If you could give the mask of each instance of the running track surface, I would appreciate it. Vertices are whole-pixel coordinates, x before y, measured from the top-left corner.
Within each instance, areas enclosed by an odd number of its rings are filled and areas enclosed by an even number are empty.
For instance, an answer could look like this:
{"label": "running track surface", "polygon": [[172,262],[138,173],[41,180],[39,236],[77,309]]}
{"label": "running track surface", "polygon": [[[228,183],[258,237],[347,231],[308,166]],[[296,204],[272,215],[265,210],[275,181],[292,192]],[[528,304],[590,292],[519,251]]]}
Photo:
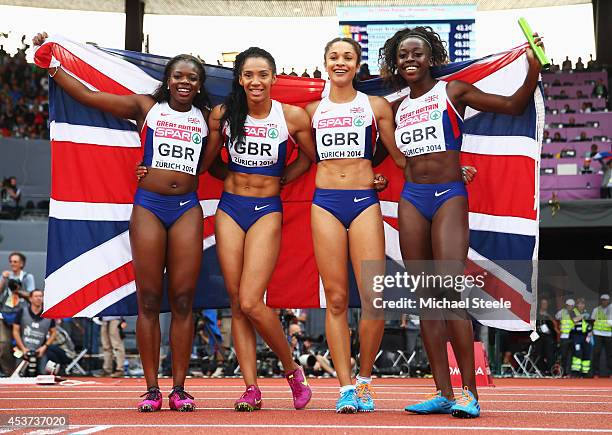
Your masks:
{"label": "running track surface", "polygon": [[468,420],[457,419],[447,415],[418,416],[403,412],[404,406],[423,398],[434,389],[431,379],[374,379],[377,411],[371,414],[337,415],[334,411],[335,400],[339,392],[336,379],[310,379],[314,397],[306,410],[298,411],[293,410],[290,391],[284,379],[261,379],[259,384],[263,394],[263,410],[252,413],[238,413],[233,410],[233,402],[245,390],[241,379],[188,379],[186,390],[196,397],[197,411],[192,413],[179,413],[167,409],[167,394],[171,387],[171,380],[161,380],[160,386],[164,395],[164,407],[161,412],[144,414],[134,410],[139,397],[145,390],[143,379],[118,379],[78,378],[74,380],[90,382],[75,386],[0,385],[0,413],[3,421],[8,415],[67,414],[70,426],[66,429],[36,430],[32,429],[15,431],[0,428],[0,433],[59,434],[154,434],[206,433],[210,435],[229,433],[303,434],[376,433],[447,433],[465,434],[467,430],[479,433],[507,434],[512,433],[612,433],[612,379],[495,379],[496,387],[480,388],[481,418]]}

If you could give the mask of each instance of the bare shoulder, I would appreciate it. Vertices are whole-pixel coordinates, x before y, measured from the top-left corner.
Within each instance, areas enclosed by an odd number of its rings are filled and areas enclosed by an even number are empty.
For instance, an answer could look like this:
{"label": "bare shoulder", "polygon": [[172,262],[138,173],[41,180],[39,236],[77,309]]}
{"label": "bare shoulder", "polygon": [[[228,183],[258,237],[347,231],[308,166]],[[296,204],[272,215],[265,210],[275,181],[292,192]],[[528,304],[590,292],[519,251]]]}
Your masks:
{"label": "bare shoulder", "polygon": [[285,117],[300,116],[304,114],[306,114],[305,110],[298,106],[293,105],[284,103],[281,103],[282,105],[283,112],[285,116]]}
{"label": "bare shoulder", "polygon": [[389,102],[385,98],[378,96],[368,96],[371,107],[375,114],[380,114],[380,115],[384,114],[391,113],[391,106]]}
{"label": "bare shoulder", "polygon": [[286,122],[291,133],[292,132],[298,131],[310,128],[310,118],[306,110],[298,106],[287,104],[282,104],[283,111]]}
{"label": "bare shoulder", "polygon": [[448,82],[447,81],[446,89],[447,93],[451,98],[459,96],[467,90],[474,86],[462,80],[453,80]]}
{"label": "bare shoulder", "polygon": [[384,98],[380,96],[368,96],[369,101],[373,108],[374,106],[378,107],[390,107],[390,103]]}
{"label": "bare shoulder", "polygon": [[214,127],[218,127],[218,126],[223,115],[225,111],[225,107],[221,104],[216,106],[212,109],[212,110],[209,116],[209,127],[213,128]]}
{"label": "bare shoulder", "polygon": [[309,116],[312,118],[318,107],[321,102],[321,100],[317,100],[317,101],[312,102],[305,106],[305,109]]}
{"label": "bare shoulder", "polygon": [[156,102],[151,95],[141,94],[134,94],[133,97],[140,108],[141,112],[146,116],[151,109],[156,103]]}

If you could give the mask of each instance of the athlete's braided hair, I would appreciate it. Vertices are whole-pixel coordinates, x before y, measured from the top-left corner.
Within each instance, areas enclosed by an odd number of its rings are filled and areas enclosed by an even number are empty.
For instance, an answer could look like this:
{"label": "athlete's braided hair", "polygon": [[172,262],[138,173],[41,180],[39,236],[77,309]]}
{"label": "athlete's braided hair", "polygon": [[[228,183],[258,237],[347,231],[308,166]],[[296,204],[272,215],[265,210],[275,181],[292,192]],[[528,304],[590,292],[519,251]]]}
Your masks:
{"label": "athlete's braided hair", "polygon": [[408,28],[400,30],[387,40],[379,52],[379,62],[381,75],[385,81],[397,88],[400,88],[406,85],[403,79],[398,73],[397,58],[397,54],[400,44],[406,39],[410,37],[415,37],[424,41],[426,46],[429,48],[434,67],[448,63],[448,54],[443,42],[438,33],[433,30],[430,26],[419,26],[414,28]]}
{"label": "athlete's braided hair", "polygon": [[205,87],[206,75],[203,63],[194,56],[186,54],[180,54],[169,60],[165,67],[163,78],[159,86],[151,96],[157,103],[168,102],[170,98],[170,92],[168,88],[168,82],[172,71],[175,65],[180,61],[191,63],[196,67],[198,75],[200,79],[200,88],[193,101],[192,105],[200,109],[206,118],[210,111],[211,101]]}
{"label": "athlete's braided hair", "polygon": [[357,56],[357,70],[352,82],[355,89],[359,81],[359,78],[357,72],[360,66],[362,57],[362,49],[359,43],[352,38],[344,37],[337,37],[328,42],[325,47],[324,54],[324,64],[326,61],[326,56],[332,45],[338,42],[346,42],[352,46]]}
{"label": "athlete's braided hair", "polygon": [[234,65],[232,87],[230,93],[225,100],[223,104],[224,108],[224,112],[221,118],[219,130],[222,135],[225,124],[229,124],[230,132],[232,136],[231,140],[239,142],[245,139],[244,126],[248,112],[248,105],[245,91],[240,83],[240,79],[243,67],[247,59],[252,58],[262,58],[266,60],[271,68],[274,75],[276,75],[276,64],[272,55],[265,50],[258,47],[251,47],[236,56]]}

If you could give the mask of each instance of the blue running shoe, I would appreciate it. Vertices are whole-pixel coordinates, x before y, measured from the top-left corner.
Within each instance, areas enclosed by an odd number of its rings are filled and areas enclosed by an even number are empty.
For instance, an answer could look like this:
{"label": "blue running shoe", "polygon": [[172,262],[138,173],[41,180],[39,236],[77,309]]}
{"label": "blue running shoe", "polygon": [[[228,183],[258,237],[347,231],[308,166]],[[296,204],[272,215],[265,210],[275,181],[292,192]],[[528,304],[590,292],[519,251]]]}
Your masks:
{"label": "blue running shoe", "polygon": [[404,407],[405,411],[420,414],[450,414],[452,407],[457,403],[453,400],[450,400],[443,396],[442,395],[440,390],[435,393],[431,394],[429,398],[422,402]]}
{"label": "blue running shoe", "polygon": [[350,414],[358,412],[358,400],[356,391],[353,387],[352,389],[348,390],[341,394],[336,403],[336,413],[345,413]]}
{"label": "blue running shoe", "polygon": [[462,397],[453,405],[451,409],[451,413],[453,417],[462,418],[475,418],[479,417],[480,413],[480,407],[476,399],[468,387],[464,387],[462,393]]}
{"label": "blue running shoe", "polygon": [[373,402],[374,391],[371,385],[367,383],[358,383],[356,386],[356,392],[358,400],[358,412],[373,412],[375,409],[374,400]]}

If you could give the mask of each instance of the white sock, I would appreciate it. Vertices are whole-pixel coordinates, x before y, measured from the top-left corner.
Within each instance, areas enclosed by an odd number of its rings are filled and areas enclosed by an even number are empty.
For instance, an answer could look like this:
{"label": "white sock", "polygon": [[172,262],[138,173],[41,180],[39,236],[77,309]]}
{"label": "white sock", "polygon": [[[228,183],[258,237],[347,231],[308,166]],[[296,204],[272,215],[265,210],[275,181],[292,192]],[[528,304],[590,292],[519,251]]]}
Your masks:
{"label": "white sock", "polygon": [[359,375],[357,375],[356,378],[356,385],[361,384],[371,384],[372,378],[370,377],[363,377]]}
{"label": "white sock", "polygon": [[355,388],[355,386],[353,385],[347,385],[340,387],[340,394],[344,394],[346,392],[350,390],[354,390]]}

